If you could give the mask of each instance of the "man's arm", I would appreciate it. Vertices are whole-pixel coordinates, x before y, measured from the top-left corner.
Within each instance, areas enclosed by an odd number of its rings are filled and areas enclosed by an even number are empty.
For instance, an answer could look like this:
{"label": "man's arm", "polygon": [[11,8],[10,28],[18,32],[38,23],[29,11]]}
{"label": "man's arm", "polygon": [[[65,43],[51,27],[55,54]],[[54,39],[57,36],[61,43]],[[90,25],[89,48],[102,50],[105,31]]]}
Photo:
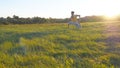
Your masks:
{"label": "man's arm", "polygon": [[75,15],[78,17],[79,17],[78,21],[80,22],[80,15]]}
{"label": "man's arm", "polygon": [[75,15],[78,16],[80,19],[80,15]]}

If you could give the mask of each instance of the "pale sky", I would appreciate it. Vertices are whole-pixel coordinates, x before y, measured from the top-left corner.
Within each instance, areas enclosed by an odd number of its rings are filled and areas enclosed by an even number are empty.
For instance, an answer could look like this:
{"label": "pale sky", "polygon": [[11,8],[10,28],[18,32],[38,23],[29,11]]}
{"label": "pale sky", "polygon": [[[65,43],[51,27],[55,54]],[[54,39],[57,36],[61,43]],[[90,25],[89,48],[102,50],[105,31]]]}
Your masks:
{"label": "pale sky", "polygon": [[120,14],[120,0],[0,0],[0,17],[6,17],[8,16],[13,17],[11,16],[16,15],[20,17],[33,17],[35,16],[49,18],[49,17],[58,18],[66,18],[70,17],[70,15],[71,11],[75,11],[75,14],[80,14],[81,16],[98,15],[102,15],[113,16],[119,14]]}

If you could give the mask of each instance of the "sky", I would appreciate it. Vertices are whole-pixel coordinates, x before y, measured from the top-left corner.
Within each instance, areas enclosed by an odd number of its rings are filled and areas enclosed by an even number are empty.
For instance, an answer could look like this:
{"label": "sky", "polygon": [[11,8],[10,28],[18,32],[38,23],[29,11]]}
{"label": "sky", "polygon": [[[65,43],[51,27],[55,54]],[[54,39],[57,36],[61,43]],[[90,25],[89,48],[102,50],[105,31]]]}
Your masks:
{"label": "sky", "polygon": [[11,16],[16,15],[20,17],[33,17],[35,16],[49,18],[49,17],[56,18],[66,18],[70,17],[71,11],[74,11],[76,15],[77,14],[81,15],[82,17],[86,16],[95,15],[99,15],[114,16],[120,14],[120,0],[0,0],[0,17],[6,17],[8,16],[13,17]]}

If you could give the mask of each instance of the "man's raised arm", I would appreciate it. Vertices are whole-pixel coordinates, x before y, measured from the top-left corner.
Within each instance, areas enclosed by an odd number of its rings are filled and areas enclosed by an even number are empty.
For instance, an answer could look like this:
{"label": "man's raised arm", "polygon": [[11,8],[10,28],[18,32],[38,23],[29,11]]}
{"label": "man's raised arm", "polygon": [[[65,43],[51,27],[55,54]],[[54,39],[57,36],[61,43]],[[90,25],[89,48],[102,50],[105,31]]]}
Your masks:
{"label": "man's raised arm", "polygon": [[75,15],[78,16],[80,19],[80,15]]}

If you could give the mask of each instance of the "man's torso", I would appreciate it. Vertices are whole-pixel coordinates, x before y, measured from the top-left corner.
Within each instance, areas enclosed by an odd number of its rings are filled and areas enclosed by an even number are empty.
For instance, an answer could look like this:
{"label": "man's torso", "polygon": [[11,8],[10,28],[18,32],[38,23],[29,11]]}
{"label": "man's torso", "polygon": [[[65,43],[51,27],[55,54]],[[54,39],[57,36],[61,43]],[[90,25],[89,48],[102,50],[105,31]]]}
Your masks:
{"label": "man's torso", "polygon": [[73,22],[77,22],[77,16],[75,15],[73,16],[71,16],[71,21]]}

